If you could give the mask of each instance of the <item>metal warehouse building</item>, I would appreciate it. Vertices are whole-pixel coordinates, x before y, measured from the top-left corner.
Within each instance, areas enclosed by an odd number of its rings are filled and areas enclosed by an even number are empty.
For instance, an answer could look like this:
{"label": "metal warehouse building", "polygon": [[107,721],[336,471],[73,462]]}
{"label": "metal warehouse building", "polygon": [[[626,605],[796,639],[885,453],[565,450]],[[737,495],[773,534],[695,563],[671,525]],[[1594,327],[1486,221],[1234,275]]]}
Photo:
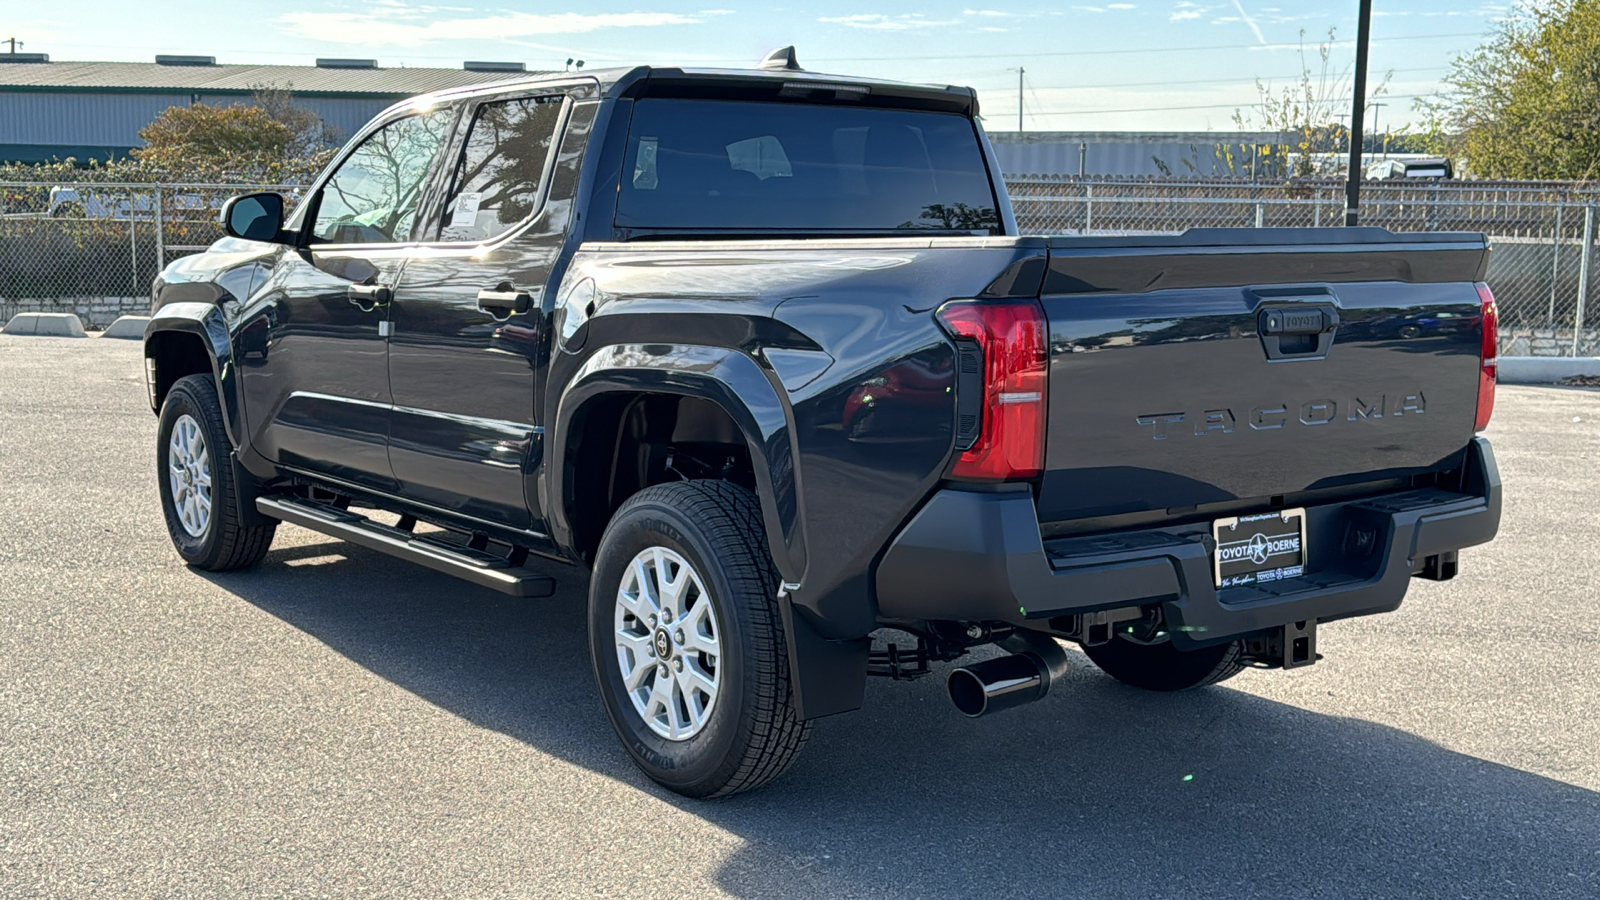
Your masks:
{"label": "metal warehouse building", "polygon": [[378,112],[397,101],[420,93],[524,75],[522,63],[468,62],[461,68],[380,68],[373,59],[319,59],[314,66],[276,65],[220,65],[210,56],[157,56],[154,63],[98,62],[51,62],[45,53],[0,53],[0,162],[37,162],[74,157],[78,160],[120,158],[141,144],[137,132],[169,106],[199,103],[220,104],[247,102],[255,91],[266,86],[291,91],[297,103],[313,111],[345,136],[355,131]]}
{"label": "metal warehouse building", "polygon": [[[1275,132],[1040,132],[992,131],[988,132],[1002,170],[1008,176],[1174,176],[1179,177],[1250,176],[1250,162],[1259,155],[1259,148],[1293,143],[1294,134]],[[1230,167],[1227,154],[1235,160]]]}

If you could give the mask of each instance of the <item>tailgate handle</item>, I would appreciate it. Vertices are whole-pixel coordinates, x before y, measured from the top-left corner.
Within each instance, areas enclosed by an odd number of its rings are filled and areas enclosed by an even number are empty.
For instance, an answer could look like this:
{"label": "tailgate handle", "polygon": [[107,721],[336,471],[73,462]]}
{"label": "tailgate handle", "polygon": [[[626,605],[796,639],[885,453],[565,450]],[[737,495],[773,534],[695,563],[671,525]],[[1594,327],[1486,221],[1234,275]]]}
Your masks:
{"label": "tailgate handle", "polygon": [[1338,310],[1331,304],[1320,302],[1312,304],[1275,305],[1261,309],[1258,314],[1258,331],[1268,360],[1312,360],[1325,358],[1332,344],[1339,322]]}

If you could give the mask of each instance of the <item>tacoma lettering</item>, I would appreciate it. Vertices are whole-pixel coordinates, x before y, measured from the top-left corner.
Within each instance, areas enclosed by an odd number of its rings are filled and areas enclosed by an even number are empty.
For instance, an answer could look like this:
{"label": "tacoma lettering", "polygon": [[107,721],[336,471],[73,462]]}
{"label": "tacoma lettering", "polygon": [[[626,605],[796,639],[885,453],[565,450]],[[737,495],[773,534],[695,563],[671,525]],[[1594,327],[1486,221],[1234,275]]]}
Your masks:
{"label": "tacoma lettering", "polygon": [[[1280,430],[1293,423],[1309,427],[1328,425],[1339,421],[1341,408],[1349,412],[1342,419],[1347,422],[1379,421],[1388,418],[1425,414],[1427,400],[1421,391],[1398,394],[1370,394],[1344,401],[1327,398],[1296,404],[1281,403],[1254,407],[1243,417],[1252,431]],[[1167,412],[1135,416],[1137,426],[1150,428],[1151,438],[1164,441],[1179,430],[1170,427],[1193,421],[1192,433],[1197,437],[1213,434],[1233,434],[1238,417],[1232,409],[1221,408],[1187,412]]]}

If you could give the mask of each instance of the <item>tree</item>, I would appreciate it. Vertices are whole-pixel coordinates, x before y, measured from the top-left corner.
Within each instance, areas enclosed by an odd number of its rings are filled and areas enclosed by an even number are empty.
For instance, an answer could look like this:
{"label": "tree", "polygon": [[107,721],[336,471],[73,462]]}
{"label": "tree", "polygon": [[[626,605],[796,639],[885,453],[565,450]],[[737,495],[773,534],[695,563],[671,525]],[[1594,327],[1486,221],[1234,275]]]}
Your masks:
{"label": "tree", "polygon": [[200,104],[169,107],[138,133],[146,146],[133,150],[133,155],[146,170],[189,180],[199,176],[259,178],[321,169],[331,154],[333,130],[311,111],[295,105],[286,90],[259,87],[251,104],[238,103],[227,106]]}
{"label": "tree", "polygon": [[294,135],[290,128],[270,116],[260,107],[238,104],[222,107],[199,104],[169,107],[138,133],[146,146],[133,150],[133,155],[142,162],[162,168],[176,168],[195,163],[260,163],[285,157]]}
{"label": "tree", "polygon": [[[1317,45],[1315,68],[1307,56],[1302,30],[1300,51],[1301,73],[1296,83],[1278,88],[1257,80],[1258,105],[1253,115],[1237,109],[1233,117],[1238,129],[1275,131],[1289,136],[1287,143],[1258,148],[1259,157],[1254,163],[1257,170],[1290,178],[1310,178],[1324,174],[1322,162],[1328,154],[1347,151],[1349,132],[1337,119],[1348,110],[1353,91],[1351,62],[1336,68],[1332,56],[1337,31],[1329,29],[1326,42]],[[1253,161],[1241,158],[1241,147],[1220,144],[1218,150],[1231,172],[1248,174]],[[1368,102],[1386,93],[1392,73],[1387,73],[1368,93]]]}
{"label": "tree", "polygon": [[1600,176],[1600,0],[1520,0],[1483,46],[1454,60],[1444,93],[1425,105],[1431,151],[1460,158],[1475,176],[1495,178],[1585,180]]}
{"label": "tree", "polygon": [[290,87],[281,87],[271,84],[252,85],[253,94],[252,102],[274,120],[289,128],[294,136],[286,147],[286,151],[292,159],[315,154],[325,155],[341,143],[342,138],[336,129],[311,110],[295,103]]}

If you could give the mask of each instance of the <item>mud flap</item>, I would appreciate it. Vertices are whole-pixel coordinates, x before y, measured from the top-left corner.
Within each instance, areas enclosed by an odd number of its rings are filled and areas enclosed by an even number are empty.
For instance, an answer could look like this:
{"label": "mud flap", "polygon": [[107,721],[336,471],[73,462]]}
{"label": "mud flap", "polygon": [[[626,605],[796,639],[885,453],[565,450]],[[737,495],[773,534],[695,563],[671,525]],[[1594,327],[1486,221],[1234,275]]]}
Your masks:
{"label": "mud flap", "polygon": [[237,450],[229,453],[229,460],[233,477],[235,511],[237,520],[242,527],[261,527],[274,524],[276,520],[262,514],[258,509],[256,502],[259,495],[256,476],[250,473],[240,460]]}
{"label": "mud flap", "polygon": [[778,602],[785,632],[795,707],[800,720],[813,719],[859,709],[863,703],[871,641],[869,636],[849,641],[832,641],[821,636],[809,622],[803,612],[796,613],[787,595],[780,592]]}

